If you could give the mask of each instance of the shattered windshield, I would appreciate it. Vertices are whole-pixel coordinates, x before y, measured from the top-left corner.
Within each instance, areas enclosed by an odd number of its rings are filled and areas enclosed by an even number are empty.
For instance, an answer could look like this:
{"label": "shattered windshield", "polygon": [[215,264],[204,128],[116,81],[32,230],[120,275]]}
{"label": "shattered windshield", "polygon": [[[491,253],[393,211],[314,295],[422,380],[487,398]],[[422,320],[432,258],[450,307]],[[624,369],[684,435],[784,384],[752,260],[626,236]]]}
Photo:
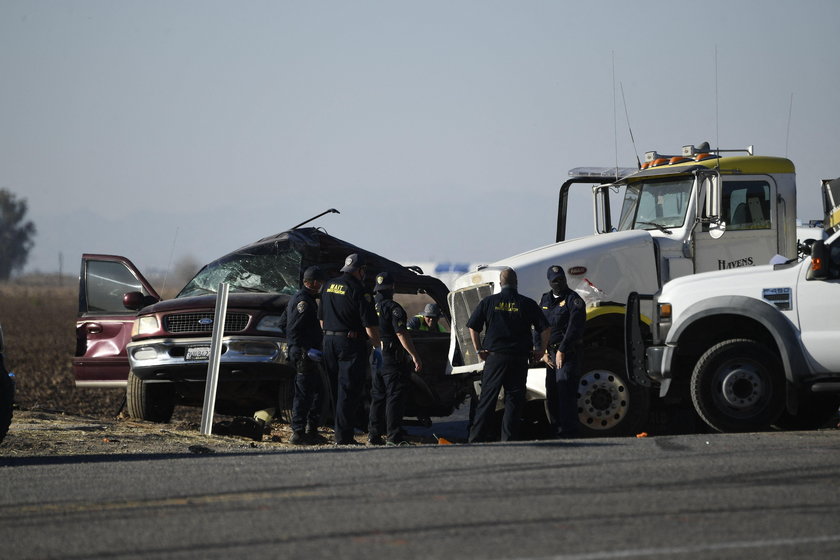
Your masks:
{"label": "shattered windshield", "polygon": [[302,257],[300,253],[292,249],[270,246],[266,248],[258,248],[248,252],[236,253],[214,262],[202,269],[181,291],[177,297],[186,297],[218,292],[219,283],[227,282],[231,293],[254,292],[294,294],[298,290]]}
{"label": "shattered windshield", "polygon": [[684,224],[686,212],[690,201],[694,181],[693,177],[682,177],[655,181],[631,183],[626,189],[619,222],[618,230],[642,229],[647,230],[657,229],[665,231],[672,227],[680,227]]}

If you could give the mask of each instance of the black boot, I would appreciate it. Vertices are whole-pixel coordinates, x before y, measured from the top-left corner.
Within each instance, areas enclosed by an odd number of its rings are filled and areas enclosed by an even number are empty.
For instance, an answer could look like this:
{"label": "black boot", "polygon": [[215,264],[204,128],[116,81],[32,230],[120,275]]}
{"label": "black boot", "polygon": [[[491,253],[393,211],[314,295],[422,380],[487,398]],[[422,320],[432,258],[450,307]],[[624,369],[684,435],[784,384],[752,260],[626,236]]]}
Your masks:
{"label": "black boot", "polygon": [[309,444],[322,444],[327,442],[327,439],[319,433],[317,427],[311,425],[307,427],[305,435],[307,440]]}
{"label": "black boot", "polygon": [[294,431],[289,440],[289,443],[295,445],[302,445],[306,443],[303,431]]}

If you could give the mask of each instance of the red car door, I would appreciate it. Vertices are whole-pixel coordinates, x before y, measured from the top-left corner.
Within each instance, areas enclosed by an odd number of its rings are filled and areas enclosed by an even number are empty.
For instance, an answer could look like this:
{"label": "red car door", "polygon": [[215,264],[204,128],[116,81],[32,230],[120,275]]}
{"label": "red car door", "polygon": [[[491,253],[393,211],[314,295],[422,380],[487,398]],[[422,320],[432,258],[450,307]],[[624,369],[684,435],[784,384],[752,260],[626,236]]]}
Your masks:
{"label": "red car door", "polygon": [[79,307],[76,325],[76,348],[73,363],[73,371],[77,387],[125,387],[128,374],[129,366],[125,348],[131,339],[131,332],[136,312],[123,306],[124,294],[131,292],[139,292],[150,300],[160,301],[160,297],[129,259],[120,256],[92,254],[82,254],[79,293]]}

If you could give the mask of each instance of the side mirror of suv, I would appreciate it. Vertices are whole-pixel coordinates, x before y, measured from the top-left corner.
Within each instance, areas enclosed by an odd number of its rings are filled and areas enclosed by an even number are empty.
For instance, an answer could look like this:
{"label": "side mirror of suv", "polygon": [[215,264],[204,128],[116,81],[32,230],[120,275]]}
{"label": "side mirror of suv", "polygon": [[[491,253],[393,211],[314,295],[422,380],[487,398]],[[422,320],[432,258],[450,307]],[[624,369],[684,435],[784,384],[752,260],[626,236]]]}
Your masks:
{"label": "side mirror of suv", "polygon": [[145,295],[138,291],[124,293],[123,300],[123,306],[128,309],[135,311],[137,311],[147,306],[159,302],[156,298],[152,296]]}

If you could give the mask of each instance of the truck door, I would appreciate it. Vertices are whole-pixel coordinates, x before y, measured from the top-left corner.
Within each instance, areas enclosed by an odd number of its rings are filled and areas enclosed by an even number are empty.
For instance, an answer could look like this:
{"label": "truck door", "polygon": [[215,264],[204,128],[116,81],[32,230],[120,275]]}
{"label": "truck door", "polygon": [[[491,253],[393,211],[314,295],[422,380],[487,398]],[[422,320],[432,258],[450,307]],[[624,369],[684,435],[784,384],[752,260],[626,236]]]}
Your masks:
{"label": "truck door", "polygon": [[88,387],[122,387],[126,385],[129,367],[125,347],[131,339],[131,332],[136,312],[123,306],[123,295],[129,292],[140,292],[145,296],[159,300],[158,294],[127,258],[109,255],[84,254],[82,258],[79,289],[79,306],[76,324],[76,348],[73,360],[73,371],[77,386]]}
{"label": "truck door", "polygon": [[840,354],[837,350],[840,340],[837,318],[840,314],[840,240],[835,239],[831,246],[826,246],[826,253],[829,257],[829,278],[821,280],[805,280],[807,267],[803,267],[797,290],[797,303],[800,325],[801,339],[807,358],[811,362],[812,370],[817,373],[840,373]]}
{"label": "truck door", "polygon": [[773,256],[785,251],[778,246],[777,230],[779,226],[776,217],[776,185],[771,178],[763,176],[754,178],[740,177],[733,179],[724,178],[722,186],[722,196],[721,213],[726,225],[725,235],[715,240],[708,235],[708,225],[702,225],[702,233],[695,234],[695,273],[767,264]]}

